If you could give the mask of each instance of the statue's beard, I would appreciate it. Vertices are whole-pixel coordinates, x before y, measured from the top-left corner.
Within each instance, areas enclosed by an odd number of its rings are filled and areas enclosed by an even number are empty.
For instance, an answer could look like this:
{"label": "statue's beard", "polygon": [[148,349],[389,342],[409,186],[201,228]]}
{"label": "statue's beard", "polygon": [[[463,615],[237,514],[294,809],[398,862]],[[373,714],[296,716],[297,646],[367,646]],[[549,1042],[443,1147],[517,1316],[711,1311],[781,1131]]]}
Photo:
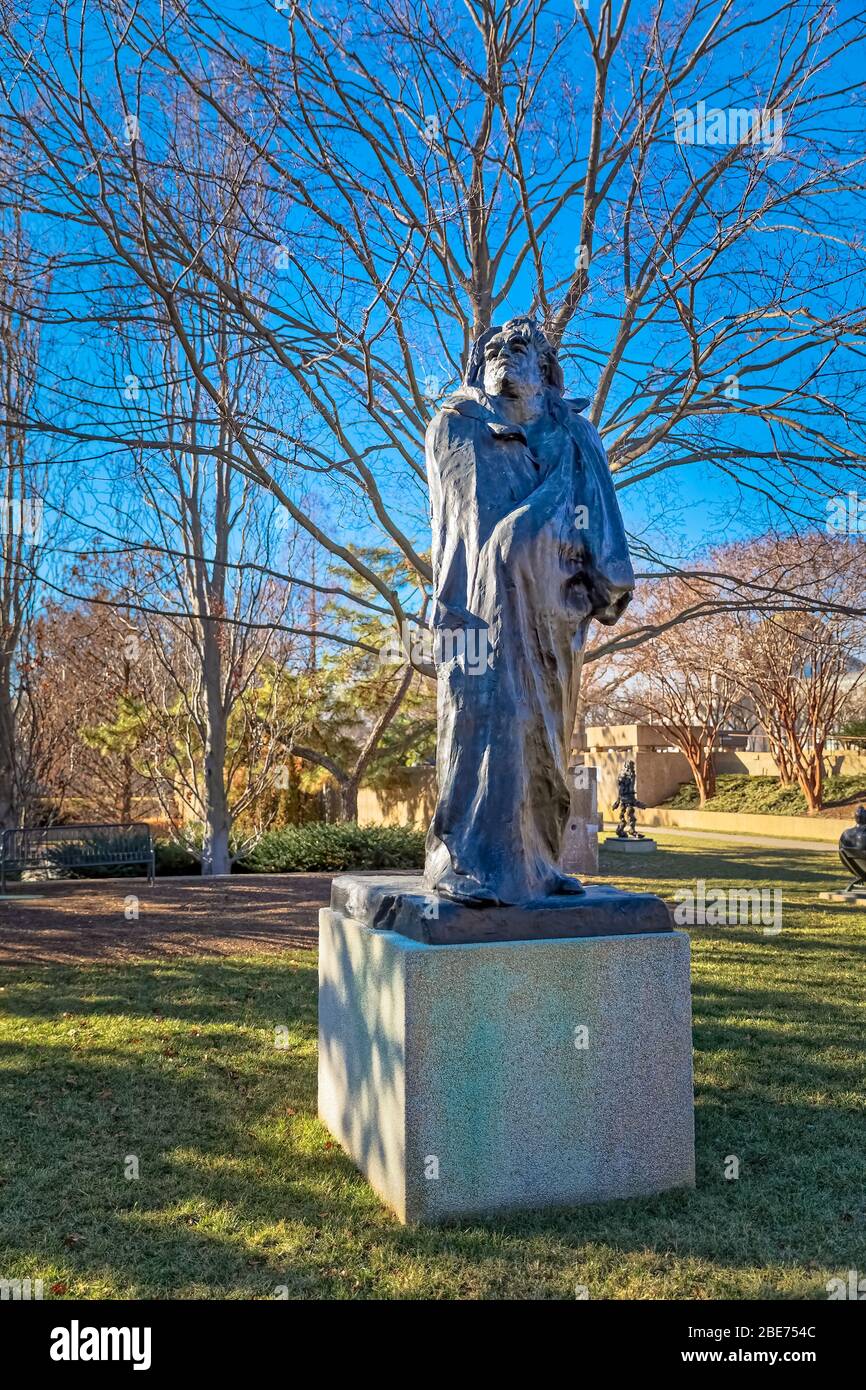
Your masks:
{"label": "statue's beard", "polygon": [[544,387],[504,374],[493,379],[485,378],[482,391],[489,408],[496,414],[508,419],[526,423],[536,418],[545,408],[546,391]]}
{"label": "statue's beard", "polygon": [[505,370],[494,372],[488,393],[493,396],[502,396],[512,400],[531,399],[536,393],[533,387],[527,382],[510,374],[506,368]]}

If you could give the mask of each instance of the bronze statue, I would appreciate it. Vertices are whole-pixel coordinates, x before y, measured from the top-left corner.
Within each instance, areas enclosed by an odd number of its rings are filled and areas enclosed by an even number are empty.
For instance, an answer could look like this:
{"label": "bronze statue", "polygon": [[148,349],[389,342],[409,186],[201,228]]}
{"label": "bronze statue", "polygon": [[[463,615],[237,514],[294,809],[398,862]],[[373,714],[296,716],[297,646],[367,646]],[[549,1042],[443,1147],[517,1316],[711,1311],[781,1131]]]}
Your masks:
{"label": "bronze statue", "polygon": [[644,835],[636,830],[636,809],[645,809],[645,804],[636,798],[636,769],[634,760],[628,760],[617,782],[618,796],[611,809],[620,811],[619,821],[616,830],[616,836],[621,839],[645,839]]}
{"label": "bronze statue", "polygon": [[847,872],[856,875],[846,891],[850,892],[857,887],[866,887],[866,807],[859,805],[855,813],[855,825],[843,831],[839,841],[839,856]]}
{"label": "bronze statue", "polygon": [[522,316],[483,334],[472,349],[462,389],[448,399],[427,430],[426,453],[432,511],[435,657],[438,680],[438,801],[427,841],[425,884],[442,895],[475,906],[531,903],[552,895],[583,892],[580,883],[557,867],[570,805],[568,768],[583,650],[590,621],[615,624],[630,598],[635,583],[622,521],[602,443],[594,426],[581,413],[588,401],[567,400],[556,350],[533,320]]}

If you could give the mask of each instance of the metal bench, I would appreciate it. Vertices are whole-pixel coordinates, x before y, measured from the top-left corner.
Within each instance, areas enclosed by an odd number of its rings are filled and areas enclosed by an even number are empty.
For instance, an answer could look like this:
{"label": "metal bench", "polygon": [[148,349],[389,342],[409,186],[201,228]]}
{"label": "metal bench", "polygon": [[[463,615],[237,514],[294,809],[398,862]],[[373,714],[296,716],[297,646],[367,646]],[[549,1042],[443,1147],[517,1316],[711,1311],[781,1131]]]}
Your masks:
{"label": "metal bench", "polygon": [[147,869],[148,883],[153,885],[155,872],[155,853],[150,827],[141,823],[121,824],[71,825],[3,830],[0,846],[0,892],[5,893],[7,873],[37,869],[78,869],[96,866],[144,865]]}

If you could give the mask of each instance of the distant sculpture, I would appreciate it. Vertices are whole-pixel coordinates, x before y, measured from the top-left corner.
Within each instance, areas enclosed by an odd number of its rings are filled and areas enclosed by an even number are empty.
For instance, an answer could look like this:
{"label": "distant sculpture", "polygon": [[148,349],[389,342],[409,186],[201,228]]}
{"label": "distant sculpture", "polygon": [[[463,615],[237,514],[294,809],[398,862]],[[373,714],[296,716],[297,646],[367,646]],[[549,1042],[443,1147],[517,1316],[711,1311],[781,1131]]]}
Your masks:
{"label": "distant sculpture", "polygon": [[527,904],[551,895],[582,893],[579,882],[557,868],[569,808],[568,763],[584,643],[590,620],[614,624],[630,599],[634,581],[622,520],[598,431],[580,413],[589,402],[565,399],[557,352],[533,320],[523,316],[486,332],[473,345],[462,389],[448,399],[427,430],[426,455],[431,497],[435,599],[433,622],[438,683],[438,801],[428,836],[425,883],[440,894],[472,905]]}
{"label": "distant sculpture", "polygon": [[628,760],[617,782],[618,796],[611,809],[620,811],[619,821],[616,830],[616,836],[621,839],[642,839],[646,838],[636,829],[636,809],[645,809],[645,805],[636,798],[636,769],[634,760]]}
{"label": "distant sculpture", "polygon": [[855,876],[846,891],[850,891],[856,887],[866,886],[866,807],[860,805],[855,812],[855,825],[843,831],[839,841],[839,854],[843,865],[847,871]]}

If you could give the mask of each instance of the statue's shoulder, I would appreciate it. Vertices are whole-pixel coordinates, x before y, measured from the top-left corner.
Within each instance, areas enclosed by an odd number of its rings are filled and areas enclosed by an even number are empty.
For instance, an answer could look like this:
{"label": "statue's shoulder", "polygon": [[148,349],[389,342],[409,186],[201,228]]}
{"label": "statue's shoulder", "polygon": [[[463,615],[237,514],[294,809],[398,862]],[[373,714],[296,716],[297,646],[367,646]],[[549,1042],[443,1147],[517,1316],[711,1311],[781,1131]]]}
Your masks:
{"label": "statue's shoulder", "polygon": [[438,439],[442,439],[455,432],[461,433],[473,428],[477,422],[482,422],[492,418],[491,412],[472,388],[464,388],[445,399],[430,421],[426,433],[427,443],[433,443]]}
{"label": "statue's shoulder", "polygon": [[587,463],[594,463],[602,474],[608,474],[609,466],[604,442],[595,424],[583,413],[591,401],[584,398],[563,400],[566,416],[567,427],[579,450],[582,459]]}
{"label": "statue's shoulder", "polygon": [[455,414],[465,418],[475,418],[485,420],[492,417],[492,412],[479,391],[472,387],[464,386],[446,398],[433,418],[443,415]]}
{"label": "statue's shoulder", "polygon": [[585,416],[584,412],[591,403],[588,398],[563,398],[562,404],[568,426],[577,438],[590,439],[598,439],[598,434],[596,428],[589,419]]}

